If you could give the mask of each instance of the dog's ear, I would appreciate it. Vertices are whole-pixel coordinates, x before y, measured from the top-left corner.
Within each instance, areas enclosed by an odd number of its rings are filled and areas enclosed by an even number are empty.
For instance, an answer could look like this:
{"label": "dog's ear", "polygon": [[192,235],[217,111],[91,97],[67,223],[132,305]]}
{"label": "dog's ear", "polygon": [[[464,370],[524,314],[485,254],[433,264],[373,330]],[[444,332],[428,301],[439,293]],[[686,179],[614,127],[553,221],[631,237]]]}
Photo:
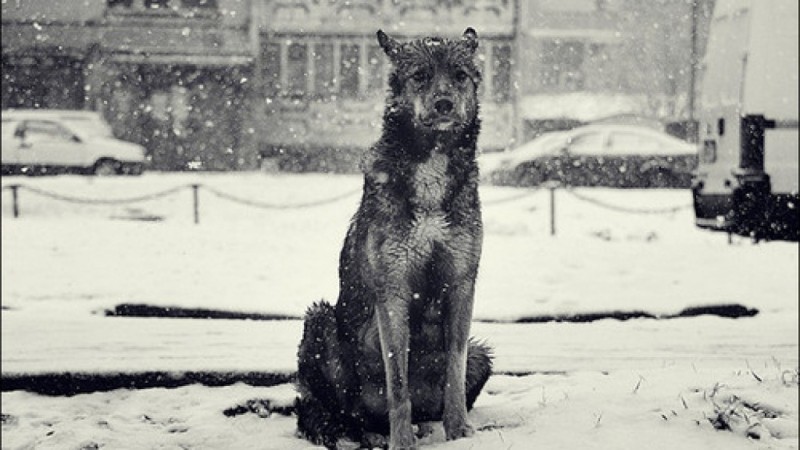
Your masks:
{"label": "dog's ear", "polygon": [[381,30],[377,30],[377,36],[378,42],[390,59],[394,61],[400,52],[400,44],[394,39],[389,36]]}
{"label": "dog's ear", "polygon": [[462,40],[473,52],[477,49],[478,45],[478,39],[477,32],[473,28],[469,27],[464,31],[462,36]]}

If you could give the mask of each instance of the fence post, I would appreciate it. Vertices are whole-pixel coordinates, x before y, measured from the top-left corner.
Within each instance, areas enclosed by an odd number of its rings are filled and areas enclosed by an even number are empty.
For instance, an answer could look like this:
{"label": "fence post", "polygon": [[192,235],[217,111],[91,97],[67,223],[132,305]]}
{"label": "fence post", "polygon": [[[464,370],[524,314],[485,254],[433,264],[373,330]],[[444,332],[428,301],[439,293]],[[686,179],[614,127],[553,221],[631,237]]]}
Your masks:
{"label": "fence post", "polygon": [[194,223],[197,224],[199,223],[199,184],[193,184],[191,185],[193,192],[193,203]]}
{"label": "fence post", "polygon": [[550,235],[555,237],[556,233],[556,220],[555,215],[556,211],[555,198],[555,192],[559,185],[558,182],[553,181],[548,183],[546,185],[550,192]]}
{"label": "fence post", "polygon": [[11,190],[12,195],[12,199],[13,217],[18,219],[19,215],[18,194],[18,188],[21,186],[15,184],[8,186]]}

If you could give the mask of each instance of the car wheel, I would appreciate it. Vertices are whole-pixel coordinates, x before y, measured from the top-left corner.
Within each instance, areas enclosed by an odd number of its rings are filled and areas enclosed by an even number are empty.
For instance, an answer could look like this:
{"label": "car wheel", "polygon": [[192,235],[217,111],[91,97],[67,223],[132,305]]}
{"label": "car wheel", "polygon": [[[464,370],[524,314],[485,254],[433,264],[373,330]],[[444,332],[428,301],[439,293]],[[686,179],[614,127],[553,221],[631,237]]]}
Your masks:
{"label": "car wheel", "polygon": [[117,175],[119,172],[119,163],[113,160],[108,159],[104,159],[98,161],[94,166],[93,170],[93,174],[97,176],[106,176]]}
{"label": "car wheel", "polygon": [[130,163],[125,166],[123,171],[126,175],[135,176],[141,175],[143,172],[143,165],[139,163]]}

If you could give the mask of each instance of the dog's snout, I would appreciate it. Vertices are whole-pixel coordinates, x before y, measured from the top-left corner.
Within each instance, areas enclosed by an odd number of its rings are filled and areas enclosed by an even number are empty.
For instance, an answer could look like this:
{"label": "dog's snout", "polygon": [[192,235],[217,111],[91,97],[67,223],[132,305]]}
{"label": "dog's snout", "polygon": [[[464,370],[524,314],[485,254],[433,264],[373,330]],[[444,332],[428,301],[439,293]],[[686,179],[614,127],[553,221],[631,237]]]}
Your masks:
{"label": "dog's snout", "polygon": [[452,101],[448,99],[438,99],[434,104],[434,109],[440,114],[445,115],[450,113],[453,111],[454,105]]}

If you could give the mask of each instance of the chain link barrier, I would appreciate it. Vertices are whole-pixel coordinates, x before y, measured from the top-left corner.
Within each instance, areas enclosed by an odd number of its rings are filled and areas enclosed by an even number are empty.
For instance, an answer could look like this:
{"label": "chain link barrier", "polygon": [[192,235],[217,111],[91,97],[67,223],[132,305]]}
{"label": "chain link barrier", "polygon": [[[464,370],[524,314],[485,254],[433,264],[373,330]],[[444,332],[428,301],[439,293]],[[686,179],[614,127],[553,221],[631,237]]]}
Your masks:
{"label": "chain link barrier", "polygon": [[[200,184],[183,185],[150,194],[134,197],[114,199],[83,198],[65,195],[39,188],[24,185],[14,184],[1,187],[5,190],[12,190],[13,200],[14,217],[18,217],[19,213],[17,190],[25,190],[52,199],[72,203],[94,205],[117,205],[156,200],[175,194],[184,189],[193,189],[195,222],[199,222],[198,192],[201,188],[221,199],[243,205],[262,209],[279,210],[302,209],[328,205],[356,195],[363,190],[360,187],[333,197],[306,202],[283,204],[262,202],[233,195],[211,187]],[[661,214],[673,214],[682,210],[691,208],[692,204],[661,208],[637,208],[615,205],[577,192],[572,189],[561,186],[550,186],[551,195],[551,234],[555,234],[555,201],[554,194],[556,190],[561,190],[580,200],[608,210],[632,214],[656,215]],[[537,194],[542,188],[535,187],[518,194],[503,198],[484,201],[483,206],[491,206],[509,203]]]}
{"label": "chain link barrier", "polygon": [[531,189],[526,189],[523,193],[513,195],[508,197],[499,199],[485,200],[480,203],[484,206],[491,206],[508,203],[525,198],[526,198],[535,194],[540,190],[538,187]]}
{"label": "chain link barrier", "polygon": [[248,206],[264,209],[282,210],[293,209],[300,209],[321,206],[337,202],[361,192],[362,188],[355,189],[334,197],[309,202],[290,204],[278,204],[261,202],[242,198],[232,195],[204,185],[200,185],[200,187],[218,197],[232,202]]}
{"label": "chain link barrier", "polygon": [[288,204],[267,203],[248,199],[232,195],[211,187],[200,184],[194,184],[179,186],[154,193],[135,197],[112,199],[84,198],[66,195],[31,186],[16,184],[2,186],[2,190],[11,190],[13,200],[13,214],[15,218],[19,217],[19,199],[18,192],[24,190],[50,199],[77,204],[94,205],[119,205],[156,200],[175,194],[185,189],[193,190],[194,221],[199,224],[199,203],[198,192],[201,188],[222,199],[247,206],[264,209],[279,210],[300,209],[328,205],[360,193],[362,188],[355,189],[333,197],[308,202]]}
{"label": "chain link barrier", "polygon": [[615,205],[578,193],[571,189],[561,189],[576,198],[582,201],[590,203],[596,206],[615,211],[634,214],[652,215],[665,214],[673,214],[682,210],[692,208],[692,204],[682,205],[664,208],[634,208]]}
{"label": "chain link barrier", "polygon": [[[99,199],[81,198],[64,195],[38,188],[22,185],[16,185],[20,189],[26,190],[35,194],[57,200],[71,203],[84,204],[105,205],[126,204],[154,200],[159,199],[173,194],[187,187],[181,186],[142,196],[116,199]],[[3,189],[11,189],[11,186],[4,186]]]}

